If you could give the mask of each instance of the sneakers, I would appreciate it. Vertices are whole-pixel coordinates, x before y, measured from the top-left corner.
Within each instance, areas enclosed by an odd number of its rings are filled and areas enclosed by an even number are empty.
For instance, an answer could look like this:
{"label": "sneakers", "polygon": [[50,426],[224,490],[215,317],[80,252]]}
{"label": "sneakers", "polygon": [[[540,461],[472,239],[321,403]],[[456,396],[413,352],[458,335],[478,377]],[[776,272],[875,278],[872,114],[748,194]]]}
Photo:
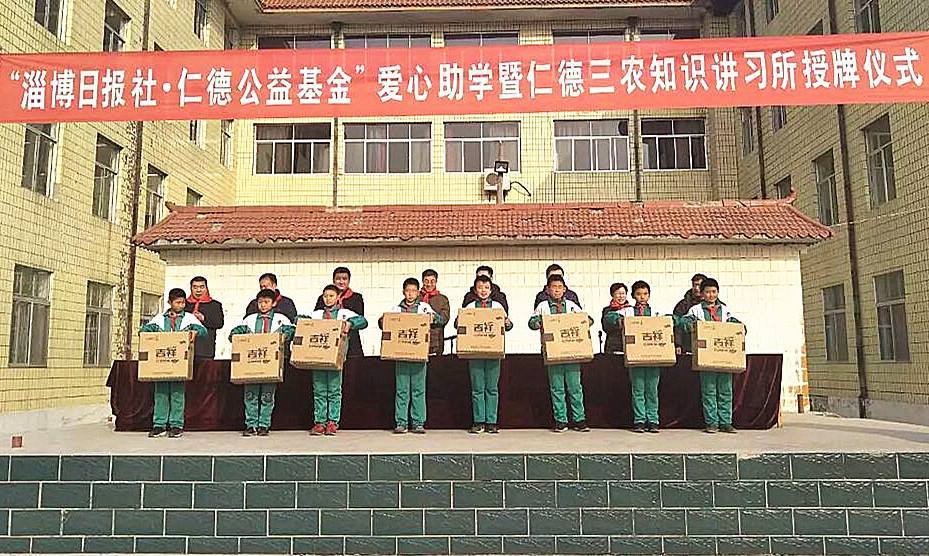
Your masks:
{"label": "sneakers", "polygon": [[645,428],[646,432],[651,433],[659,433],[659,425],[655,423],[650,423],[650,422],[645,424]]}
{"label": "sneakers", "polygon": [[168,433],[168,437],[171,438],[177,438],[183,436],[183,429],[177,427],[173,427],[169,429]]}
{"label": "sneakers", "polygon": [[317,436],[324,435],[326,432],[326,426],[321,423],[316,423],[310,431],[310,435]]}
{"label": "sneakers", "polygon": [[416,434],[425,434],[425,430],[423,425],[419,425],[415,424],[410,427],[410,432]]}
{"label": "sneakers", "polygon": [[164,427],[156,426],[148,433],[148,437],[151,438],[164,437],[167,433],[167,429]]}
{"label": "sneakers", "polygon": [[483,424],[474,424],[469,430],[468,432],[472,434],[478,434],[485,431],[484,426]]}
{"label": "sneakers", "polygon": [[644,433],[646,430],[646,425],[643,423],[635,423],[632,429],[633,432],[638,433]]}
{"label": "sneakers", "polygon": [[334,421],[329,421],[326,426],[325,435],[332,436],[336,435],[338,431],[338,426]]}
{"label": "sneakers", "polygon": [[243,430],[242,435],[244,437],[249,437],[257,435],[257,429],[254,427],[248,427]]}
{"label": "sneakers", "polygon": [[712,434],[719,432],[719,430],[718,426],[714,425],[708,425],[704,430],[705,433]]}
{"label": "sneakers", "polygon": [[262,436],[262,437],[270,435],[269,434],[269,429],[266,427],[258,427],[257,432],[257,436]]}
{"label": "sneakers", "polygon": [[492,434],[496,434],[499,433],[499,428],[497,424],[487,424],[485,427],[485,432]]}
{"label": "sneakers", "polygon": [[719,428],[720,432],[731,434],[736,434],[737,430],[730,424],[728,425],[721,425]]}
{"label": "sneakers", "polygon": [[394,434],[404,434],[408,432],[407,426],[403,425],[398,425],[393,431]]}
{"label": "sneakers", "polygon": [[554,427],[553,428],[553,432],[558,433],[560,433],[568,431],[568,424],[563,422],[556,422]]}
{"label": "sneakers", "polygon": [[573,429],[578,432],[587,432],[591,431],[585,419],[584,421],[579,421],[574,424]]}

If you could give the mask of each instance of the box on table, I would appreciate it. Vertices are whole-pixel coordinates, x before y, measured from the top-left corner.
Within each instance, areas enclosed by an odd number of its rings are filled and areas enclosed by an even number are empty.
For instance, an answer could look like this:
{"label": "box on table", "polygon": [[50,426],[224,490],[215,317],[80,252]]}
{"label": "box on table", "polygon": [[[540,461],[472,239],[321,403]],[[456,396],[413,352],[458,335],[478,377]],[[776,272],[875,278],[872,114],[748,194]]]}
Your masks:
{"label": "box on table", "polygon": [[236,384],[283,382],[283,338],[280,332],[260,334],[239,334],[233,336],[232,345],[231,382]]}
{"label": "box on table", "polygon": [[649,317],[645,316],[635,316],[623,318],[625,363],[627,367],[648,366],[672,366],[676,364],[676,349],[673,332],[673,319],[668,316]]}
{"label": "box on table", "polygon": [[401,313],[385,313],[382,318],[381,359],[388,360],[414,362],[428,362],[430,343],[430,329],[433,318],[433,314]]}
{"label": "box on table", "polygon": [[140,333],[139,361],[137,374],[139,381],[153,382],[158,381],[188,381],[193,379],[195,342],[191,341],[189,331],[176,332]]}
{"label": "box on table", "polygon": [[342,332],[345,321],[337,319],[300,319],[297,324],[294,337],[291,346],[291,365],[297,368],[306,369],[342,370],[347,355],[348,341],[347,335]]}
{"label": "box on table", "polygon": [[693,371],[711,371],[733,373],[740,373],[746,371],[745,336],[745,327],[739,323],[729,323],[709,321],[697,321],[694,335],[693,352]]}
{"label": "box on table", "polygon": [[460,311],[457,320],[457,357],[464,359],[502,359],[505,355],[505,326],[506,314],[504,310],[499,308],[465,308]]}
{"label": "box on table", "polygon": [[590,331],[590,323],[589,316],[583,312],[542,315],[542,352],[545,365],[587,362],[593,360],[593,346]]}

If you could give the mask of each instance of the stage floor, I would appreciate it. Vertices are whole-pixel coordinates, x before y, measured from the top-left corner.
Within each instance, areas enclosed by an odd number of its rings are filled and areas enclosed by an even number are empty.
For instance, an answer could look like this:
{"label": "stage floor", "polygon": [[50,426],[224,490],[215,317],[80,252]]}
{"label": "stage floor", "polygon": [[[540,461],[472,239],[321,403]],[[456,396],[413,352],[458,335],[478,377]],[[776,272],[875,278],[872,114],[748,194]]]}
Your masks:
{"label": "stage floor", "polygon": [[741,431],[735,435],[719,434],[711,435],[695,430],[666,430],[658,434],[636,434],[627,430],[595,429],[588,433],[569,432],[558,434],[542,430],[504,430],[498,435],[473,435],[457,430],[428,430],[426,435],[394,435],[388,431],[342,431],[335,437],[310,437],[306,431],[274,431],[266,438],[244,438],[233,432],[191,432],[179,439],[149,439],[144,433],[114,432],[110,423],[93,424],[23,434],[23,448],[12,449],[5,438],[0,454],[163,454],[204,455],[242,454],[353,454],[448,453],[735,453],[741,455],[768,453],[827,452],[929,452],[929,427],[873,420],[850,419],[814,414],[786,414],[783,427],[766,430]]}

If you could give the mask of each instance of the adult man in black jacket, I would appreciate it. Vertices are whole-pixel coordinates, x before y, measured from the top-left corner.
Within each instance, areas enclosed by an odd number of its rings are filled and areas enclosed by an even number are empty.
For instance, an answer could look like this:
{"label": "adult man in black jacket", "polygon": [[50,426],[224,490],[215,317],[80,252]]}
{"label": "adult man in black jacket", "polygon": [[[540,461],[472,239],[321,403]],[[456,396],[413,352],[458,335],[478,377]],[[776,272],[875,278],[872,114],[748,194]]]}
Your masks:
{"label": "adult man in black jacket", "polygon": [[[544,301],[550,301],[551,297],[548,291],[548,286],[545,286],[536,296],[534,302],[533,309]],[[564,270],[559,264],[550,264],[546,270],[546,282],[549,277],[556,274],[562,276],[564,279]],[[582,306],[576,293],[571,289],[566,287],[564,298],[569,300],[581,307]]]}
{"label": "adult man in black jacket", "polygon": [[[509,313],[508,303],[506,295],[502,291],[499,286],[492,282],[490,298],[495,301],[501,304],[506,312]],[[473,286],[466,294],[461,307],[466,307],[479,299]],[[493,270],[490,266],[482,265],[476,269],[475,277],[483,275],[493,279]]]}
{"label": "adult man in black jacket", "polygon": [[[339,290],[338,305],[350,310],[361,316],[364,316],[364,302],[362,294],[353,291],[350,287],[351,272],[347,267],[341,266],[334,269],[332,277],[333,283]],[[360,340],[359,330],[353,329],[349,333],[349,341],[347,353],[347,357],[364,357],[363,347]],[[319,310],[325,307],[321,294],[320,295],[313,310]]]}
{"label": "adult man in black jacket", "polygon": [[214,358],[215,352],[216,332],[224,326],[224,314],[222,304],[211,297],[206,278],[202,276],[196,276],[190,280],[190,295],[186,301],[185,311],[193,314],[206,329],[208,333],[206,337],[197,337],[195,345],[195,358]]}
{"label": "adult man in black jacket", "polygon": [[[275,311],[289,318],[292,322],[296,322],[297,310],[292,299],[281,294],[278,288],[276,275],[272,273],[264,273],[259,279],[259,291],[265,289],[269,289],[278,293],[274,305]],[[245,312],[245,316],[259,312],[256,299],[252,299],[249,303]]]}

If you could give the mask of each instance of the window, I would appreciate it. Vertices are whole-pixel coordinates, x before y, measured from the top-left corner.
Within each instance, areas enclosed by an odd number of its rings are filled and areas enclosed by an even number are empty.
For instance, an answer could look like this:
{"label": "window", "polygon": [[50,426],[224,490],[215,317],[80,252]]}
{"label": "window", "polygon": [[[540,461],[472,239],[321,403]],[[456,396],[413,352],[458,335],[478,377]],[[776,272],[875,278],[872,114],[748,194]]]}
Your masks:
{"label": "window", "polygon": [[855,0],[856,18],[857,30],[861,33],[881,33],[881,26],[879,14],[879,4],[878,0]]}
{"label": "window", "polygon": [[61,14],[62,0],[35,0],[34,20],[54,35],[59,36],[61,24]]}
{"label": "window", "polygon": [[889,117],[885,115],[868,126],[864,130],[867,149],[867,160],[872,206],[880,205],[896,198],[894,161]]}
{"label": "window", "polygon": [[595,31],[553,31],[553,44],[587,44],[613,42],[624,42],[626,38],[625,30],[599,30]]}
{"label": "window", "polygon": [[232,149],[233,133],[233,120],[221,120],[220,162],[227,167],[232,167],[232,157],[233,153]]}
{"label": "window", "polygon": [[13,300],[11,324],[9,362],[11,366],[45,366],[47,359],[49,325],[51,273],[45,271],[17,265],[14,269],[13,292]]}
{"label": "window", "polygon": [[314,124],[255,124],[255,174],[297,174],[326,173],[330,169],[331,127],[329,123],[318,123]]}
{"label": "window", "polygon": [[144,293],[141,293],[140,320],[139,327],[143,326],[149,322],[153,318],[161,312],[161,300],[160,295]]}
{"label": "window", "polygon": [[330,37],[326,35],[275,35],[271,36],[258,36],[257,41],[258,49],[330,49],[331,45]]}
{"label": "window", "polygon": [[605,171],[629,171],[629,137],[627,120],[555,120],[554,125],[556,156],[556,170],[566,172]]}
{"label": "window", "polygon": [[189,140],[198,146],[202,146],[203,140],[203,129],[204,127],[202,121],[196,120],[189,120]]}
{"label": "window", "polygon": [[777,15],[779,11],[779,0],[765,0],[765,5],[766,21],[771,22]]}
{"label": "window", "polygon": [[846,320],[844,286],[840,284],[822,290],[824,313],[824,321],[826,356],[826,361],[848,361],[848,350]]}
{"label": "window", "polygon": [[785,199],[790,196],[792,189],[791,177],[787,176],[775,184],[775,194],[777,199]]}
{"label": "window", "polygon": [[414,124],[345,124],[345,168],[347,173],[427,173],[431,171],[431,123],[416,123]]}
{"label": "window", "polygon": [[754,130],[752,114],[752,108],[744,107],[740,109],[740,117],[742,148],[742,153],[743,157],[749,155],[754,149]]}
{"label": "window", "polygon": [[830,226],[838,223],[838,207],[836,187],[836,178],[834,166],[833,152],[831,150],[813,161],[816,182],[819,211],[819,216],[821,223]]}
{"label": "window", "polygon": [[101,135],[97,135],[96,148],[92,213],[96,216],[106,219],[110,219],[115,202],[117,179],[119,168],[119,156],[122,148]]}
{"label": "window", "polygon": [[149,164],[147,177],[145,198],[144,229],[147,229],[153,226],[161,220],[162,208],[164,201],[164,185],[167,175]]}
{"label": "window", "polygon": [[641,125],[643,146],[645,170],[670,170],[707,169],[707,161],[705,139],[705,123],[703,119],[667,119],[663,120],[643,120]]}
{"label": "window", "polygon": [[519,171],[520,163],[520,124],[516,122],[458,122],[445,124],[446,147],[445,152],[445,166],[447,172],[480,172],[485,169],[491,168],[496,160],[508,160],[510,171]]}
{"label": "window", "polygon": [[129,18],[112,0],[106,1],[103,40],[103,51],[108,52],[114,52],[123,50],[126,40],[126,28],[129,22]]}
{"label": "window", "polygon": [[50,197],[52,188],[57,140],[56,135],[57,129],[54,124],[25,124],[25,135],[22,171],[22,186],[28,189]]}
{"label": "window", "polygon": [[810,30],[806,35],[824,35],[824,27],[823,20],[819,20]]}
{"label": "window", "polygon": [[506,32],[504,33],[448,33],[444,35],[445,46],[474,46],[497,45],[519,45],[518,32]]}
{"label": "window", "polygon": [[229,21],[226,21],[227,25],[224,27],[223,40],[223,46],[224,50],[230,50],[235,49],[238,42],[238,32],[237,28],[231,25],[228,25]]}
{"label": "window", "polygon": [[204,39],[207,25],[208,15],[208,0],[194,0],[193,29],[195,35],[200,39]]}
{"label": "window", "polygon": [[345,37],[345,49],[364,48],[398,48],[431,47],[431,35],[427,34],[370,34],[368,35],[349,35]]}
{"label": "window", "polygon": [[878,319],[878,328],[881,360],[890,361],[910,361],[909,351],[905,304],[905,293],[904,276],[902,270],[875,277],[875,284]]}
{"label": "window", "polygon": [[773,133],[778,131],[787,125],[787,110],[786,106],[771,106],[772,127]]}
{"label": "window", "polygon": [[639,41],[653,41],[668,40],[691,39],[700,38],[700,29],[680,29],[676,30],[670,29],[645,29],[640,31],[639,36]]}
{"label": "window", "polygon": [[186,206],[200,206],[202,201],[202,194],[188,187],[186,197]]}
{"label": "window", "polygon": [[85,332],[84,345],[84,366],[108,366],[110,362],[112,311],[112,286],[88,281],[86,297]]}

